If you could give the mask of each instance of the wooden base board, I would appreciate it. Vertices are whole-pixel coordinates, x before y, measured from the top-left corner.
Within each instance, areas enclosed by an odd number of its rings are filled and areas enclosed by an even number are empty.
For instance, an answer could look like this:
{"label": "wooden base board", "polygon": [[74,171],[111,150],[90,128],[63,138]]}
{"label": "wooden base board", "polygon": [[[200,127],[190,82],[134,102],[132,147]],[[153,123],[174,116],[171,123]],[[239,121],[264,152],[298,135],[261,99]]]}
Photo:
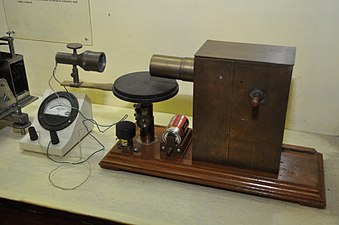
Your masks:
{"label": "wooden base board", "polygon": [[[214,187],[272,198],[298,203],[307,206],[319,208],[326,208],[323,162],[322,155],[313,149],[289,145],[283,145],[282,150],[280,167],[278,175],[226,166],[195,161],[192,161],[192,144],[188,149],[185,155],[174,154],[167,156],[165,152],[160,152],[160,142],[150,145],[142,145],[134,140],[134,146],[141,148],[141,152],[133,153],[130,151],[119,149],[116,144],[103,159],[99,164],[104,168],[118,170],[122,170],[182,181]],[[155,132],[156,136],[161,137],[164,127],[155,127]]]}

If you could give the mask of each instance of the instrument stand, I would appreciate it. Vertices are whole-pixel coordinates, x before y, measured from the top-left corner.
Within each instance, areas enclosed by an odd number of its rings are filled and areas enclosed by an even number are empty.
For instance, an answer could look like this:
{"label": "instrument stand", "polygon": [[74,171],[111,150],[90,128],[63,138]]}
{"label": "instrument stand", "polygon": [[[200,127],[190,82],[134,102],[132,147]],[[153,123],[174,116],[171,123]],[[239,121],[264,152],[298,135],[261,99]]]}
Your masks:
{"label": "instrument stand", "polygon": [[[319,208],[323,208],[326,206],[322,155],[313,149],[289,145],[282,145],[280,166],[278,174],[246,169],[230,166],[210,163],[192,159],[192,128],[184,135],[185,151],[174,151],[170,154],[162,150],[161,142],[156,138],[161,136],[167,127],[154,126],[153,121],[153,112],[149,105],[153,102],[165,100],[175,95],[177,91],[177,84],[161,78],[149,77],[148,72],[143,72],[125,75],[116,80],[113,86],[113,93],[121,99],[131,102],[136,102],[136,118],[140,136],[133,139],[134,147],[140,150],[135,152],[119,148],[119,142],[115,145],[102,160],[99,164],[103,168],[117,170],[122,170],[203,185],[256,195],[294,202],[304,205]],[[167,88],[157,86],[159,85],[168,85]],[[153,93],[162,89],[162,93]],[[147,131],[145,135],[145,125],[147,125]]]}
{"label": "instrument stand", "polygon": [[[103,168],[117,170],[122,170],[149,175],[215,187],[240,192],[283,200],[298,203],[302,205],[320,208],[325,208],[325,189],[324,184],[322,156],[313,149],[289,145],[283,145],[279,174],[277,176],[267,173],[201,162],[192,160],[192,143],[188,148],[185,155],[178,155],[172,154],[169,156],[164,152],[160,150],[160,143],[158,142],[153,145],[142,145],[135,141],[135,147],[141,148],[140,152],[134,153],[130,151],[122,151],[116,144],[102,160],[99,164]],[[155,134],[160,135],[164,132],[165,127],[155,126]]]}

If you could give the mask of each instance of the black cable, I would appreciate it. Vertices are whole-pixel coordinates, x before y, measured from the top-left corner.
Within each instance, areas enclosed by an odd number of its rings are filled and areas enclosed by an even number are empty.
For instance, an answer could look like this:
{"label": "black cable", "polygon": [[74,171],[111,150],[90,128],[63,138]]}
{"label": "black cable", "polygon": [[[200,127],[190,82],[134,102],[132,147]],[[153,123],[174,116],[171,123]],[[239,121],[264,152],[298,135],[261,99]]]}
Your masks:
{"label": "black cable", "polygon": [[[117,122],[112,124],[107,125],[103,125],[96,122],[94,119],[88,118],[78,109],[73,107],[69,107],[72,109],[77,110],[80,115],[84,118],[84,121],[89,121],[96,126],[99,132],[103,133],[110,129],[111,127],[115,126]],[[56,63],[51,77],[49,80],[49,86],[53,92],[57,97],[58,98],[60,98],[56,91],[53,88],[51,84],[51,82],[52,78],[64,88],[67,93],[70,93],[66,87],[67,86],[62,85],[62,84],[57,78],[55,74],[56,74],[57,67],[58,63]],[[120,120],[119,122],[124,120],[127,119],[128,115],[126,113]],[[64,104],[60,102],[60,104],[64,105]],[[102,130],[101,127],[106,129],[104,129]]]}
{"label": "black cable", "polygon": [[[88,157],[84,158],[80,155],[79,161],[75,162],[69,161],[60,161],[53,158],[51,156],[49,153],[50,146],[51,144],[51,140],[48,144],[46,150],[46,154],[48,159],[56,163],[63,164],[54,169],[49,173],[48,178],[51,184],[55,187],[59,188],[63,190],[74,190],[84,184],[89,178],[91,174],[91,167],[89,161],[89,159],[99,152],[103,151],[105,148],[103,144],[91,133],[91,131],[85,123],[88,121],[89,122],[96,126],[99,132],[102,133],[106,132],[109,129],[114,126],[119,122],[124,120],[129,116],[126,114],[117,122],[108,125],[104,125],[98,124],[95,120],[91,118],[87,118],[79,109],[72,107],[71,108],[71,109],[75,109],[81,115],[83,119],[82,122],[87,131],[87,135],[90,135],[101,147],[97,150],[91,153]],[[67,188],[68,187],[63,187],[59,185],[56,185],[52,179],[52,175],[58,171],[58,169],[60,169],[62,165],[80,165],[84,163],[87,162],[89,166],[89,172],[87,177],[79,184],[73,187]],[[52,79],[53,79],[63,87],[67,93],[70,93],[66,87],[62,85],[62,83],[57,79],[56,74],[57,66],[58,64],[56,63],[51,76],[48,82],[48,84],[52,91],[57,97],[59,99],[60,99],[60,95],[59,97],[58,94],[53,88],[51,84]],[[60,100],[60,104],[64,105],[66,104],[63,104]],[[81,141],[80,139],[79,144]]]}

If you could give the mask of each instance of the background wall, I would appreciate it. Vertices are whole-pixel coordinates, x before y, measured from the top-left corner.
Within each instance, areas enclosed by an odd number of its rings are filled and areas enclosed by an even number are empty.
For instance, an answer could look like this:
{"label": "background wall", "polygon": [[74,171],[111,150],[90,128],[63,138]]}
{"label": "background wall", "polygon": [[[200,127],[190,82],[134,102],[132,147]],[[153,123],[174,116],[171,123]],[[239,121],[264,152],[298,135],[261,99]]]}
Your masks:
{"label": "background wall", "polygon": [[[334,135],[339,135],[339,89],[338,85],[339,75],[339,12],[339,0],[274,0],[239,0],[235,1],[227,0],[169,0],[165,1],[153,0],[142,1],[128,0],[102,0],[98,1],[90,0],[93,41],[93,46],[86,46],[83,51],[88,49],[106,52],[108,64],[103,74],[85,72],[80,69],[80,79],[90,82],[113,82],[118,77],[123,74],[135,71],[148,70],[149,60],[154,53],[191,57],[207,39],[291,46],[297,47],[297,55],[294,70],[286,124],[285,128]],[[16,39],[15,44],[17,53],[24,55],[31,92],[34,95],[42,95],[44,89],[48,87],[48,80],[53,70],[55,53],[59,51],[70,52],[64,44],[57,43]],[[174,99],[155,105],[156,110],[191,113],[192,97],[193,84],[186,82],[180,82],[180,95]],[[95,103],[109,104],[121,106],[131,106],[131,104],[121,101],[114,97],[112,93],[92,90],[75,90],[88,93]],[[60,80],[70,80],[71,67],[66,65],[59,65],[57,75]],[[0,35],[6,34],[7,27],[3,4],[0,4]],[[48,18],[42,18],[48,27]],[[61,19],[60,26],[66,22]],[[53,83],[54,87],[59,88],[57,84]]]}

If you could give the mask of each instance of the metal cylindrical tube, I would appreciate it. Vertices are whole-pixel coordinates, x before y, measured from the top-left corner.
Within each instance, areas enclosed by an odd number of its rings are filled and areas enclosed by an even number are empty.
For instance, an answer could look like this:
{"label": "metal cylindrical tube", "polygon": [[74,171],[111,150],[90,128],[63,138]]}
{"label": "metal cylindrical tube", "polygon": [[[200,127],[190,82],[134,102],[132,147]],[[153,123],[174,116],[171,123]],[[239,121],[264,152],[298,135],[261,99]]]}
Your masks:
{"label": "metal cylindrical tube", "polygon": [[169,78],[174,79],[178,79],[186,81],[193,81],[194,65],[194,59],[185,57],[186,58],[161,55],[153,55],[150,62],[150,66],[149,70],[151,75],[153,76]]}
{"label": "metal cylindrical tube", "polygon": [[81,64],[80,66],[85,70],[88,71],[92,71],[103,72],[105,68],[106,64],[106,57],[104,52],[103,52],[86,51],[79,55]]}
{"label": "metal cylindrical tube", "polygon": [[78,56],[74,54],[69,53],[57,52],[55,56],[55,60],[57,63],[64,64],[74,65],[78,65]]}
{"label": "metal cylindrical tube", "polygon": [[76,54],[66,53],[60,52],[56,53],[55,59],[57,63],[64,64],[77,65],[87,71],[92,71],[103,72],[105,68],[106,64],[106,57],[104,52],[103,52],[86,51],[81,54]]}

